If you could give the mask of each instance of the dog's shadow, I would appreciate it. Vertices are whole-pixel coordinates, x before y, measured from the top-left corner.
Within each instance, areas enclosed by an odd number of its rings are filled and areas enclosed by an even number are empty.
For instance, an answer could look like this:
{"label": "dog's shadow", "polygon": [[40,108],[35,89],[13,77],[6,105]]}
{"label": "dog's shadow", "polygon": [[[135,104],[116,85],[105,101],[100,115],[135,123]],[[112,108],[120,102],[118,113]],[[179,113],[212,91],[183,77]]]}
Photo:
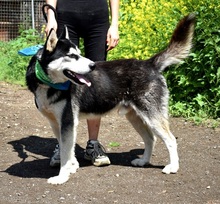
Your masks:
{"label": "dog's shadow", "polygon": [[[14,164],[8,168],[3,172],[5,172],[11,175],[20,177],[25,178],[48,178],[52,176],[56,176],[59,172],[59,168],[53,168],[49,166],[50,158],[57,143],[57,139],[48,138],[44,138],[37,136],[29,136],[22,139],[9,142],[17,153],[21,160],[19,163]],[[131,166],[130,160],[137,158],[137,155],[143,155],[143,149],[134,149],[128,152],[114,153],[107,153],[111,161],[111,165],[127,166]],[[75,150],[77,159],[81,167],[86,167],[91,166],[91,162],[86,160],[83,158],[84,154],[84,149],[80,145],[76,144],[76,148]],[[144,168],[162,168],[165,166],[159,166],[149,165]]]}

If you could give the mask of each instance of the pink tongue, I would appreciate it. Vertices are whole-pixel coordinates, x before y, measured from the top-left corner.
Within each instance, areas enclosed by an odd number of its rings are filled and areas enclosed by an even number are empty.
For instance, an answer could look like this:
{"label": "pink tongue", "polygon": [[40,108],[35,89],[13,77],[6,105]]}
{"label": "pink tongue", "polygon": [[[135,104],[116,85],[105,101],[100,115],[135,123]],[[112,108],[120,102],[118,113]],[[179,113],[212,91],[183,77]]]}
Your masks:
{"label": "pink tongue", "polygon": [[82,77],[82,75],[75,74],[77,78],[78,78],[80,82],[86,84],[89,88],[91,86],[91,82],[86,79]]}

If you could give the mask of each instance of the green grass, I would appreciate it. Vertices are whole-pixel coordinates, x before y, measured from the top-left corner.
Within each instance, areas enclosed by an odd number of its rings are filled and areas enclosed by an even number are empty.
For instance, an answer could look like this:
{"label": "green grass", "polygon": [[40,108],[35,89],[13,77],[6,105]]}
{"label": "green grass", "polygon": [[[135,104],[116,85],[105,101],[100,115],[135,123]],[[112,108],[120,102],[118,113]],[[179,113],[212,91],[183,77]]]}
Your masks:
{"label": "green grass", "polygon": [[[26,57],[18,55],[18,51],[21,49],[34,45],[43,43],[42,39],[39,34],[32,30],[29,30],[22,32],[20,36],[16,39],[9,42],[1,42],[0,40],[0,80],[16,84],[25,85],[25,77],[26,69],[31,57]],[[34,35],[32,34],[35,33]]]}

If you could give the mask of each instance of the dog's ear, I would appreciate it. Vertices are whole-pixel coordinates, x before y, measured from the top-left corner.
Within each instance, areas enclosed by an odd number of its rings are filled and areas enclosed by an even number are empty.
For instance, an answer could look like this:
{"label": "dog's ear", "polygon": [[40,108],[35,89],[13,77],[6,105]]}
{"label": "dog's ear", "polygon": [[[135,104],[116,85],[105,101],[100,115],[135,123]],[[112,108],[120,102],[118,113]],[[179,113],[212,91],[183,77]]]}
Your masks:
{"label": "dog's ear", "polygon": [[51,29],[49,34],[47,38],[46,45],[46,47],[45,45],[47,51],[52,52],[56,46],[58,39],[56,33],[54,29]]}
{"label": "dog's ear", "polygon": [[66,25],[64,25],[64,28],[62,33],[60,37],[58,38],[63,39],[68,39],[69,41],[69,34],[68,29]]}

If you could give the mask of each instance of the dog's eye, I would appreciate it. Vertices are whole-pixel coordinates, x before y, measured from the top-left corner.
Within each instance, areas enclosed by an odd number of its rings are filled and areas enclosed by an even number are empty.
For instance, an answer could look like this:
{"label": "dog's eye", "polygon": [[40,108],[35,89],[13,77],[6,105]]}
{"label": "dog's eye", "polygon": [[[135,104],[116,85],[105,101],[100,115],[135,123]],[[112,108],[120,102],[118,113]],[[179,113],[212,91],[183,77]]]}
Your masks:
{"label": "dog's eye", "polygon": [[77,60],[79,59],[79,56],[72,53],[73,54],[68,54],[67,56],[71,58],[73,58]]}

